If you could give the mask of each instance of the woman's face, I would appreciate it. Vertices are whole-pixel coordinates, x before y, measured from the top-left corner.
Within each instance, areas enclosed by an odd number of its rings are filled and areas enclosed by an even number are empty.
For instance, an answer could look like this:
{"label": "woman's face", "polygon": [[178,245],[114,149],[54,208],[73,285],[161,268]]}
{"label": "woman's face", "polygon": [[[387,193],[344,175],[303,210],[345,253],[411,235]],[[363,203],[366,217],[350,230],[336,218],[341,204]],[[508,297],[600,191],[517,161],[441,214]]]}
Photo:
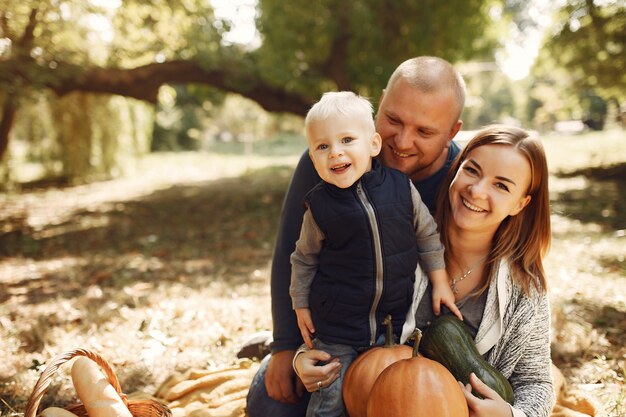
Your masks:
{"label": "woman's face", "polygon": [[500,224],[506,217],[518,214],[530,201],[530,196],[526,194],[530,186],[531,174],[530,164],[524,155],[509,145],[482,145],[469,152],[466,159],[462,163],[449,188],[449,196],[451,205],[452,217],[456,226],[461,229],[466,230],[494,233]]}

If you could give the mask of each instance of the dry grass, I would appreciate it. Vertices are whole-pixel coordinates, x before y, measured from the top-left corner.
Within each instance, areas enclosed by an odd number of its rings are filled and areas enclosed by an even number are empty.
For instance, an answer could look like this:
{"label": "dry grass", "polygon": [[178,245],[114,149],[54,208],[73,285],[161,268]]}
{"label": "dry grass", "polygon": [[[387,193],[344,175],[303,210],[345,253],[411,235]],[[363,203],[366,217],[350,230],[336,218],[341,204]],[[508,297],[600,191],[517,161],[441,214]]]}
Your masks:
{"label": "dry grass", "polygon": [[[248,158],[210,154],[153,155],[143,162],[134,177],[64,189],[52,189],[0,195],[0,409],[0,415],[19,415],[44,365],[55,354],[80,346],[98,351],[114,365],[125,393],[141,390],[152,392],[170,373],[190,368],[222,366],[236,361],[235,353],[243,340],[253,332],[270,328],[269,265],[280,205],[297,156]],[[589,394],[596,402],[602,415],[620,416],[625,414],[626,328],[626,217],[623,204],[626,180],[623,176],[600,181],[578,176],[566,178],[552,176],[554,243],[546,264],[552,287],[554,330],[554,358],[573,388]],[[544,140],[553,172],[580,171],[591,165],[570,159],[570,145],[577,155],[594,150],[594,166],[615,166],[626,163],[626,151],[615,157],[618,139],[589,135],[573,138],[551,137]],[[44,398],[43,405],[62,405],[72,400],[74,394],[64,367]]]}

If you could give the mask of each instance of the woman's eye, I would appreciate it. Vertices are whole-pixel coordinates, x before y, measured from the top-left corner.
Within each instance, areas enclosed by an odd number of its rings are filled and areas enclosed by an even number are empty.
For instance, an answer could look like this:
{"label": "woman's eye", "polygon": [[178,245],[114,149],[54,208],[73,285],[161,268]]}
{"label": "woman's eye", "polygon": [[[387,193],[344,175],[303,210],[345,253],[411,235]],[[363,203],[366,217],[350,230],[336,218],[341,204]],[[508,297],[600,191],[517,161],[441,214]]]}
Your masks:
{"label": "woman's eye", "polygon": [[466,172],[472,175],[477,175],[478,173],[478,171],[474,168],[470,166],[465,166],[464,169]]}
{"label": "woman's eye", "polygon": [[501,190],[506,191],[507,191],[508,193],[509,189],[507,185],[503,183],[496,183],[496,187],[500,188]]}

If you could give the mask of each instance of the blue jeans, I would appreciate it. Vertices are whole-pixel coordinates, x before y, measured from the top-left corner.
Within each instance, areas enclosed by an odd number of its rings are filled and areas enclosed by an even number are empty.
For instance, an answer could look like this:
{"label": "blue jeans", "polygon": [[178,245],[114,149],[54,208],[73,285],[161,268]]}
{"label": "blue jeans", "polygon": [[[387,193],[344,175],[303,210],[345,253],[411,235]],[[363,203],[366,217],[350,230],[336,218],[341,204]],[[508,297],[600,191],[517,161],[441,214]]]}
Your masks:
{"label": "blue jeans", "polygon": [[304,417],[306,413],[308,403],[309,403],[310,394],[306,391],[298,404],[288,404],[277,401],[269,397],[265,385],[265,376],[271,355],[267,355],[262,361],[259,368],[252,381],[247,397],[247,413],[248,417]]}
{"label": "blue jeans", "polygon": [[344,415],[345,409],[342,393],[343,381],[348,367],[357,356],[359,352],[354,348],[347,345],[322,343],[318,338],[313,341],[314,348],[327,352],[334,358],[338,358],[342,365],[339,378],[337,379],[327,387],[324,387],[317,391],[312,393],[306,413],[306,417],[339,417]]}
{"label": "blue jeans", "polygon": [[[267,355],[261,362],[259,369],[253,378],[247,397],[247,404],[246,409],[248,417],[304,417],[307,413],[308,406],[312,395],[306,391],[299,403],[295,404],[282,403],[269,397],[265,386],[265,376],[271,355]],[[343,379],[350,364],[363,349],[355,349],[351,347],[343,345],[327,345],[315,340],[316,348],[326,351],[334,357],[339,357],[342,364],[340,378],[331,385],[341,400],[341,406],[343,411],[342,389]],[[346,348],[355,353],[349,353],[345,355],[338,355],[335,351],[334,347]],[[384,335],[381,334],[375,345],[378,346],[384,344]],[[322,398],[316,401],[328,401],[330,392],[327,392]],[[312,408],[318,407],[313,405]]]}

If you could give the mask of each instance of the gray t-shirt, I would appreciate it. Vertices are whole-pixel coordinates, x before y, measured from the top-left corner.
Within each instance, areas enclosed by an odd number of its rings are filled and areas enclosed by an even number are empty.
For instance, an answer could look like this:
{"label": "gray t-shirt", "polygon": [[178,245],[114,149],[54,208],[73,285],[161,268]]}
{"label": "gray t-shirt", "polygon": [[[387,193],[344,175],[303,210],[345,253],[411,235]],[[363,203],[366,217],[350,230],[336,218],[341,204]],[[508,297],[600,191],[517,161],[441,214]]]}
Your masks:
{"label": "gray t-shirt", "polygon": [[[470,294],[457,302],[456,304],[463,316],[464,321],[473,338],[475,338],[482,319],[487,299],[488,292],[485,291],[477,297]],[[423,331],[427,326],[431,322],[436,318],[432,308],[432,284],[429,282],[426,290],[418,306],[416,313],[416,327]],[[448,308],[442,304],[440,314],[452,314]]]}

